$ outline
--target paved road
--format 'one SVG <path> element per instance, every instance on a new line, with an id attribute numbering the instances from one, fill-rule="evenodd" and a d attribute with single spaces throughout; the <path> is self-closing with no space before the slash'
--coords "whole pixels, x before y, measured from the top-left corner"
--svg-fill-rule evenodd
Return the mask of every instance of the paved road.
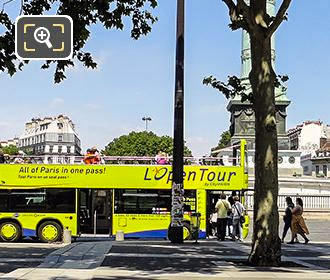
<path id="1" fill-rule="evenodd" d="M 330 243 L 299 244 L 292 246 L 283 244 L 283 266 L 279 268 L 259 268 L 247 266 L 246 261 L 250 248 L 250 244 L 230 241 L 220 242 L 214 240 L 202 240 L 197 244 L 191 241 L 178 245 L 174 245 L 164 240 L 126 240 L 122 242 L 109 241 L 87 242 L 78 242 L 57 250 L 46 257 L 44 262 L 36 268 L 21 268 L 0 277 L 0 279 L 44 280 L 63 279 L 67 280 L 80 279 L 92 280 L 131 279 L 137 280 L 148 279 L 232 279 L 275 279 L 306 280 L 317 279 L 328 280 L 330 271 Z"/>
<path id="2" fill-rule="evenodd" d="M 46 256 L 57 249 L 63 247 L 63 244 L 47 244 L 39 243 L 31 241 L 27 241 L 19 243 L 0 243 L 0 276 L 4 274 L 14 270 L 18 268 L 32 267 L 36 267 L 41 264 Z"/>
<path id="3" fill-rule="evenodd" d="M 308 238 L 313 242 L 329 242 L 330 244 L 330 221 L 329 219 L 325 220 L 305 219 L 305 220 L 310 232 L 310 234 Z M 289 242 L 291 238 L 291 233 L 289 229 L 285 241 Z M 283 226 L 284 226 L 283 222 L 281 220 L 280 225 L 280 237 L 282 234 Z M 247 239 L 247 240 L 251 241 L 251 235 L 250 233 Z M 252 232 L 252 225 L 250 225 L 250 232 Z M 300 240 L 303 241 L 303 237 L 300 237 Z"/>
<path id="4" fill-rule="evenodd" d="M 253 273 L 258 272 L 258 277 L 263 276 L 263 272 L 270 280 L 276 277 L 275 272 L 288 273 L 288 278 L 294 279 L 295 272 L 302 279 L 313 279 L 313 274 L 307 274 L 312 271 L 319 271 L 318 277 L 323 276 L 325 272 L 330 273 L 330 221 L 313 220 L 309 219 L 307 223 L 311 232 L 311 244 L 283 245 L 283 260 L 287 267 L 276 269 L 257 269 L 246 266 L 244 262 L 250 250 L 248 239 L 244 244 L 228 241 L 221 243 L 214 240 L 208 240 L 200 241 L 198 245 L 188 242 L 179 246 L 171 244 L 167 241 L 126 240 L 122 242 L 103 241 L 74 243 L 65 247 L 61 244 L 44 244 L 33 242 L 11 244 L 5 243 L 0 243 L 0 276 L 11 271 L 10 275 L 26 275 L 26 279 L 38 279 L 34 277 L 41 275 L 41 279 L 71 279 L 128 279 L 157 278 L 165 279 L 179 277 L 190 277 L 198 279 L 202 277 L 216 277 L 220 279 L 231 279 L 235 276 L 239 277 L 240 273 L 251 273 L 250 277 L 254 277 Z M 282 279 L 287 278 L 283 273 Z"/>

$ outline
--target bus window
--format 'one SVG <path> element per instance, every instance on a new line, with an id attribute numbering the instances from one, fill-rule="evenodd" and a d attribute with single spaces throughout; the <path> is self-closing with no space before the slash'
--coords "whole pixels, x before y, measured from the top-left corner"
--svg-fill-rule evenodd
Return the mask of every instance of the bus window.
<path id="1" fill-rule="evenodd" d="M 184 211 L 187 212 L 196 212 L 196 190 L 185 190 L 184 193 Z"/>
<path id="2" fill-rule="evenodd" d="M 4 212 L 8 211 L 8 191 L 6 190 L 0 190 L 0 212 Z"/>
<path id="3" fill-rule="evenodd" d="M 145 190 L 141 189 L 139 190 L 115 190 L 115 213 L 117 214 L 121 213 L 134 214 L 161 214 L 170 213 L 171 209 L 171 190 Z M 184 201 L 184 211 L 192 212 L 196 212 L 196 190 L 185 190 Z"/>
<path id="4" fill-rule="evenodd" d="M 50 202 L 47 206 L 46 212 L 62 213 L 75 213 L 75 190 L 73 189 L 47 189 L 46 196 L 46 204 L 48 200 Z"/>
<path id="5" fill-rule="evenodd" d="M 24 212 L 59 213 L 75 213 L 75 193 L 74 189 L 40 189 L 38 190 L 14 190 L 9 193 L 9 206 L 8 208 L 9 212 Z"/>
<path id="6" fill-rule="evenodd" d="M 164 213 L 170 212 L 171 206 L 171 190 L 145 190 L 141 189 L 139 190 L 115 190 L 115 213 L 140 214 L 153 214 L 161 212 Z"/>
<path id="7" fill-rule="evenodd" d="M 9 193 L 9 211 L 12 212 L 40 212 L 45 209 L 45 197 L 46 195 L 45 190 L 14 190 L 10 192 Z"/>

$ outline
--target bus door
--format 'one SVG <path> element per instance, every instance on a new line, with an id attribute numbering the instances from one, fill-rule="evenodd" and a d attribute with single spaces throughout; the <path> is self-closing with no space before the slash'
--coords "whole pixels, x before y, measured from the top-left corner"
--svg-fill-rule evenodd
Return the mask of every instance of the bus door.
<path id="1" fill-rule="evenodd" d="M 108 234 L 112 234 L 112 227 L 111 229 L 112 221 L 111 211 L 112 207 L 112 190 L 101 190 L 83 189 L 79 189 L 79 218 L 80 232 L 83 233 Z"/>
<path id="2" fill-rule="evenodd" d="M 92 211 L 93 209 L 93 227 L 94 233 L 105 234 L 112 234 L 112 227 L 111 229 L 112 221 L 112 190 L 93 190 Z"/>
<path id="3" fill-rule="evenodd" d="M 220 196 L 221 191 L 212 191 L 208 190 L 207 193 L 206 212 L 206 229 L 207 235 L 211 235 L 212 231 L 211 227 L 210 218 L 211 214 L 214 212 L 215 208 L 215 206 Z"/>

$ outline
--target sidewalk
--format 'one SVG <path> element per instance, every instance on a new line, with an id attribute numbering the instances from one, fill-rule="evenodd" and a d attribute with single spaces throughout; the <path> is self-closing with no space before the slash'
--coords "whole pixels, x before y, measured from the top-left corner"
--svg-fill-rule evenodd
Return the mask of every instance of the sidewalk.
<path id="1" fill-rule="evenodd" d="M 201 241 L 197 244 L 188 241 L 181 245 L 174 245 L 166 241 L 135 240 L 122 242 L 108 241 L 74 243 L 51 253 L 47 256 L 42 264 L 35 268 L 18 269 L 1 277 L 0 278 L 10 280 L 17 279 L 36 280 L 59 279 L 63 280 L 84 279 L 102 280 L 117 279 L 130 279 L 134 280 L 145 279 L 263 279 L 288 279 L 292 280 L 317 279 L 329 279 L 330 267 L 330 243 L 318 243 L 310 245 L 299 244 L 292 246 L 284 245 L 282 261 L 296 263 L 295 267 L 267 268 L 257 268 L 246 266 L 238 262 L 246 260 L 250 249 L 247 244 L 227 241 L 219 242 L 211 240 Z M 320 265 L 325 262 L 324 266 Z"/>

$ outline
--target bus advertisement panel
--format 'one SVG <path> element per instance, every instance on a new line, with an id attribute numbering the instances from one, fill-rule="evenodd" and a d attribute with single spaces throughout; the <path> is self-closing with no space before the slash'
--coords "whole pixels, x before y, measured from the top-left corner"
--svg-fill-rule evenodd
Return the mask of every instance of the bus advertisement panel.
<path id="1" fill-rule="evenodd" d="M 171 166 L 147 165 L 55 165 L 33 164 L 12 164 L 10 165 L 0 165 L 0 188 L 29 188 L 33 187 L 64 188 L 152 188 L 158 189 L 171 188 L 172 176 Z M 184 166 L 184 186 L 188 189 L 218 189 L 235 190 L 243 188 L 242 182 L 246 179 L 243 168 L 237 166 Z"/>

